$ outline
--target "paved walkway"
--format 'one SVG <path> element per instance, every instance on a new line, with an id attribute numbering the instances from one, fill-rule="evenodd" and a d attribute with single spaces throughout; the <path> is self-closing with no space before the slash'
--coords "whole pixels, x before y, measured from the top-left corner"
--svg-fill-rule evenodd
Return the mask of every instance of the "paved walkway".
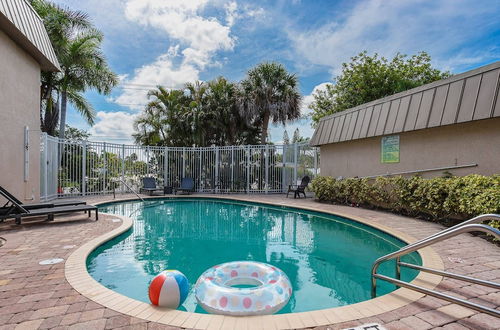
<path id="1" fill-rule="evenodd" d="M 38 265 L 39 261 L 52 258 L 62 258 L 66 260 L 73 250 L 89 240 L 115 228 L 120 225 L 103 215 L 97 223 L 83 215 L 58 216 L 54 222 L 27 221 L 19 227 L 10 221 L 0 224 L 0 237 L 6 239 L 5 245 L 0 248 L 0 329 L 116 329 L 172 329 L 167 326 L 145 321 L 115 312 L 91 301 L 74 290 L 67 282 L 64 275 L 64 262 L 53 265 Z M 500 329 L 500 319 L 430 297 L 424 297 L 417 301 L 394 311 L 347 323 L 331 325 L 320 329 L 342 329 L 368 323 L 378 323 L 389 329 Z M 443 260 L 446 270 L 500 282 L 500 248 L 482 239 L 467 235 L 463 235 L 436 245 L 436 249 Z M 287 199 L 282 196 L 257 196 L 240 196 L 253 201 L 265 200 L 281 204 L 291 203 L 355 216 L 399 230 L 417 238 L 422 238 L 442 229 L 440 225 L 377 211 L 316 203 L 312 199 L 302 200 Z M 500 291 L 445 278 L 438 287 L 438 290 L 495 308 L 500 309 Z M 91 198 L 88 202 L 97 202 L 99 198 Z"/>

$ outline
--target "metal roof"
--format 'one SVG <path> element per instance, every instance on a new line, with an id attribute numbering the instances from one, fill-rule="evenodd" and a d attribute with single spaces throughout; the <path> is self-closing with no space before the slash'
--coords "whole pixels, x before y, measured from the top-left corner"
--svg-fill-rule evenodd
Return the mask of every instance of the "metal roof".
<path id="1" fill-rule="evenodd" d="M 500 60 L 491 64 L 441 80 L 386 97 L 325 117 L 320 120 L 311 140 L 310 144 L 314 146 L 411 131 L 472 121 L 496 117 L 500 117 L 500 101 L 498 101 L 499 88 Z"/>
<path id="2" fill-rule="evenodd" d="M 58 61 L 42 20 L 28 2 L 24 0 L 0 0 L 0 29 L 4 32 L 20 46 L 28 52 L 40 65 L 42 70 L 49 71 L 59 71 L 60 69 Z"/>

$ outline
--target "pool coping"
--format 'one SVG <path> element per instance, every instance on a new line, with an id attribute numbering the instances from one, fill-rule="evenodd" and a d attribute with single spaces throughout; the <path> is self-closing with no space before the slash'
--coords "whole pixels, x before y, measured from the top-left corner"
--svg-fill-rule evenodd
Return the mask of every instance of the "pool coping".
<path id="1" fill-rule="evenodd" d="M 86 262 L 88 255 L 98 246 L 130 229 L 133 224 L 133 220 L 127 217 L 113 214 L 106 214 L 112 217 L 120 219 L 122 223 L 119 227 L 87 242 L 72 253 L 65 263 L 65 276 L 70 285 L 81 294 L 93 301 L 115 311 L 138 318 L 171 326 L 200 329 L 245 328 L 264 328 L 286 329 L 322 326 L 351 321 L 363 318 L 375 316 L 407 305 L 423 297 L 422 293 L 403 288 L 398 289 L 388 294 L 372 299 L 349 305 L 313 311 L 283 314 L 241 317 L 194 313 L 157 307 L 125 296 L 105 287 L 92 278 L 87 271 Z M 398 230 L 379 224 L 371 223 L 363 218 L 340 212 L 332 212 L 305 206 L 295 206 L 290 202 L 270 202 L 247 199 L 243 196 L 221 196 L 213 195 L 203 196 L 180 195 L 172 198 L 194 198 L 221 199 L 257 203 L 275 206 L 281 206 L 336 215 L 367 225 L 387 233 L 409 244 L 418 240 Z M 430 246 L 419 250 L 423 266 L 440 270 L 444 270 L 444 265 L 440 256 Z M 434 274 L 420 272 L 411 283 L 433 289 L 441 282 L 442 277 Z M 101 201 L 93 205 L 139 200 L 136 198 L 127 198 Z M 164 199 L 166 196 L 152 196 L 145 199 Z"/>

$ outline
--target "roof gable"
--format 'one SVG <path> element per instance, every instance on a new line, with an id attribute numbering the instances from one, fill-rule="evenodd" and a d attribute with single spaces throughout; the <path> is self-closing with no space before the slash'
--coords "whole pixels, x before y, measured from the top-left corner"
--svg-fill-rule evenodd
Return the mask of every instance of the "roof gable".
<path id="1" fill-rule="evenodd" d="M 42 20 L 34 10 L 29 3 L 24 0 L 0 0 L 0 29 L 3 31 L 21 47 L 27 51 L 40 65 L 42 70 L 49 71 L 59 71 L 60 69 L 58 61 Z"/>

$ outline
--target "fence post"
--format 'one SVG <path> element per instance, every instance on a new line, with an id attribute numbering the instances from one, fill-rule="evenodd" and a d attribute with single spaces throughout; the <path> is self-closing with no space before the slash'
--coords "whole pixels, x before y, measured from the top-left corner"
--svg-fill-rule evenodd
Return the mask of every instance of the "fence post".
<path id="1" fill-rule="evenodd" d="M 296 142 L 294 145 L 294 180 L 293 184 L 296 184 L 297 182 L 297 175 L 298 157 L 298 145 Z"/>
<path id="2" fill-rule="evenodd" d="M 163 174 L 164 186 L 168 186 L 168 147 L 164 147 L 164 170 Z"/>
<path id="3" fill-rule="evenodd" d="M 185 148 L 186 150 L 185 146 L 182 151 L 183 151 L 182 156 L 182 178 L 186 177 L 185 176 L 185 161 L 186 155 Z"/>
<path id="4" fill-rule="evenodd" d="M 247 153 L 247 160 L 246 165 L 247 179 L 246 192 L 248 195 L 250 188 L 250 172 L 249 168 L 250 164 L 250 147 L 248 146 L 246 147 Z"/>
<path id="5" fill-rule="evenodd" d="M 231 146 L 231 192 L 234 191 L 234 146 Z"/>
<path id="6" fill-rule="evenodd" d="M 318 148 L 314 147 L 314 173 L 315 177 L 316 177 L 318 173 L 317 168 L 318 170 Z"/>
<path id="7" fill-rule="evenodd" d="M 146 156 L 147 168 L 146 175 L 149 176 L 150 172 L 150 161 L 149 148 L 147 145 L 146 150 Z"/>
<path id="8" fill-rule="evenodd" d="M 219 148 L 217 147 L 215 147 L 215 192 L 218 193 L 219 191 Z"/>
<path id="9" fill-rule="evenodd" d="M 104 189 L 104 193 L 108 192 L 107 191 L 106 183 L 107 177 L 107 163 L 106 146 L 106 142 L 104 142 L 103 145 L 103 156 L 104 174 L 104 179 L 103 183 L 104 185 L 103 189 Z M 101 195 L 103 192 L 103 191 L 101 191 Z"/>
<path id="10" fill-rule="evenodd" d="M 265 181 L 264 186 L 265 194 L 269 193 L 268 192 L 269 186 L 269 149 L 267 143 L 265 146 L 265 154 L 264 152 L 265 160 Z"/>
<path id="11" fill-rule="evenodd" d="M 286 185 L 286 155 L 287 149 L 286 151 L 286 146 L 285 143 L 282 147 L 283 152 L 282 159 L 282 193 L 285 193 Z"/>
<path id="12" fill-rule="evenodd" d="M 203 173 L 203 167 L 202 162 L 203 152 L 201 146 L 198 151 L 199 151 L 199 177 L 197 181 L 198 181 L 198 190 L 199 192 L 203 192 L 204 188 L 202 179 Z"/>
<path id="13" fill-rule="evenodd" d="M 121 154 L 122 162 L 121 166 L 122 168 L 121 174 L 122 184 L 126 181 L 125 180 L 126 165 L 125 156 L 125 144 L 123 144 L 122 147 L 122 156 Z M 125 186 L 122 192 L 124 193 L 126 192 L 125 188 L 126 188 Z"/>
<path id="14" fill-rule="evenodd" d="M 82 174 L 81 178 L 82 182 L 81 188 L 82 186 L 82 195 L 85 196 L 86 194 L 87 187 L 86 186 L 86 174 L 87 154 L 87 142 L 85 139 L 82 143 Z"/>
<path id="15" fill-rule="evenodd" d="M 48 182 L 48 177 L 47 179 L 48 173 L 48 146 L 48 142 L 47 133 L 42 133 L 43 149 L 43 160 L 42 165 L 43 181 L 44 179 L 43 186 L 44 184 L 43 199 L 45 201 L 47 201 L 48 197 L 48 186 L 47 188 Z"/>

